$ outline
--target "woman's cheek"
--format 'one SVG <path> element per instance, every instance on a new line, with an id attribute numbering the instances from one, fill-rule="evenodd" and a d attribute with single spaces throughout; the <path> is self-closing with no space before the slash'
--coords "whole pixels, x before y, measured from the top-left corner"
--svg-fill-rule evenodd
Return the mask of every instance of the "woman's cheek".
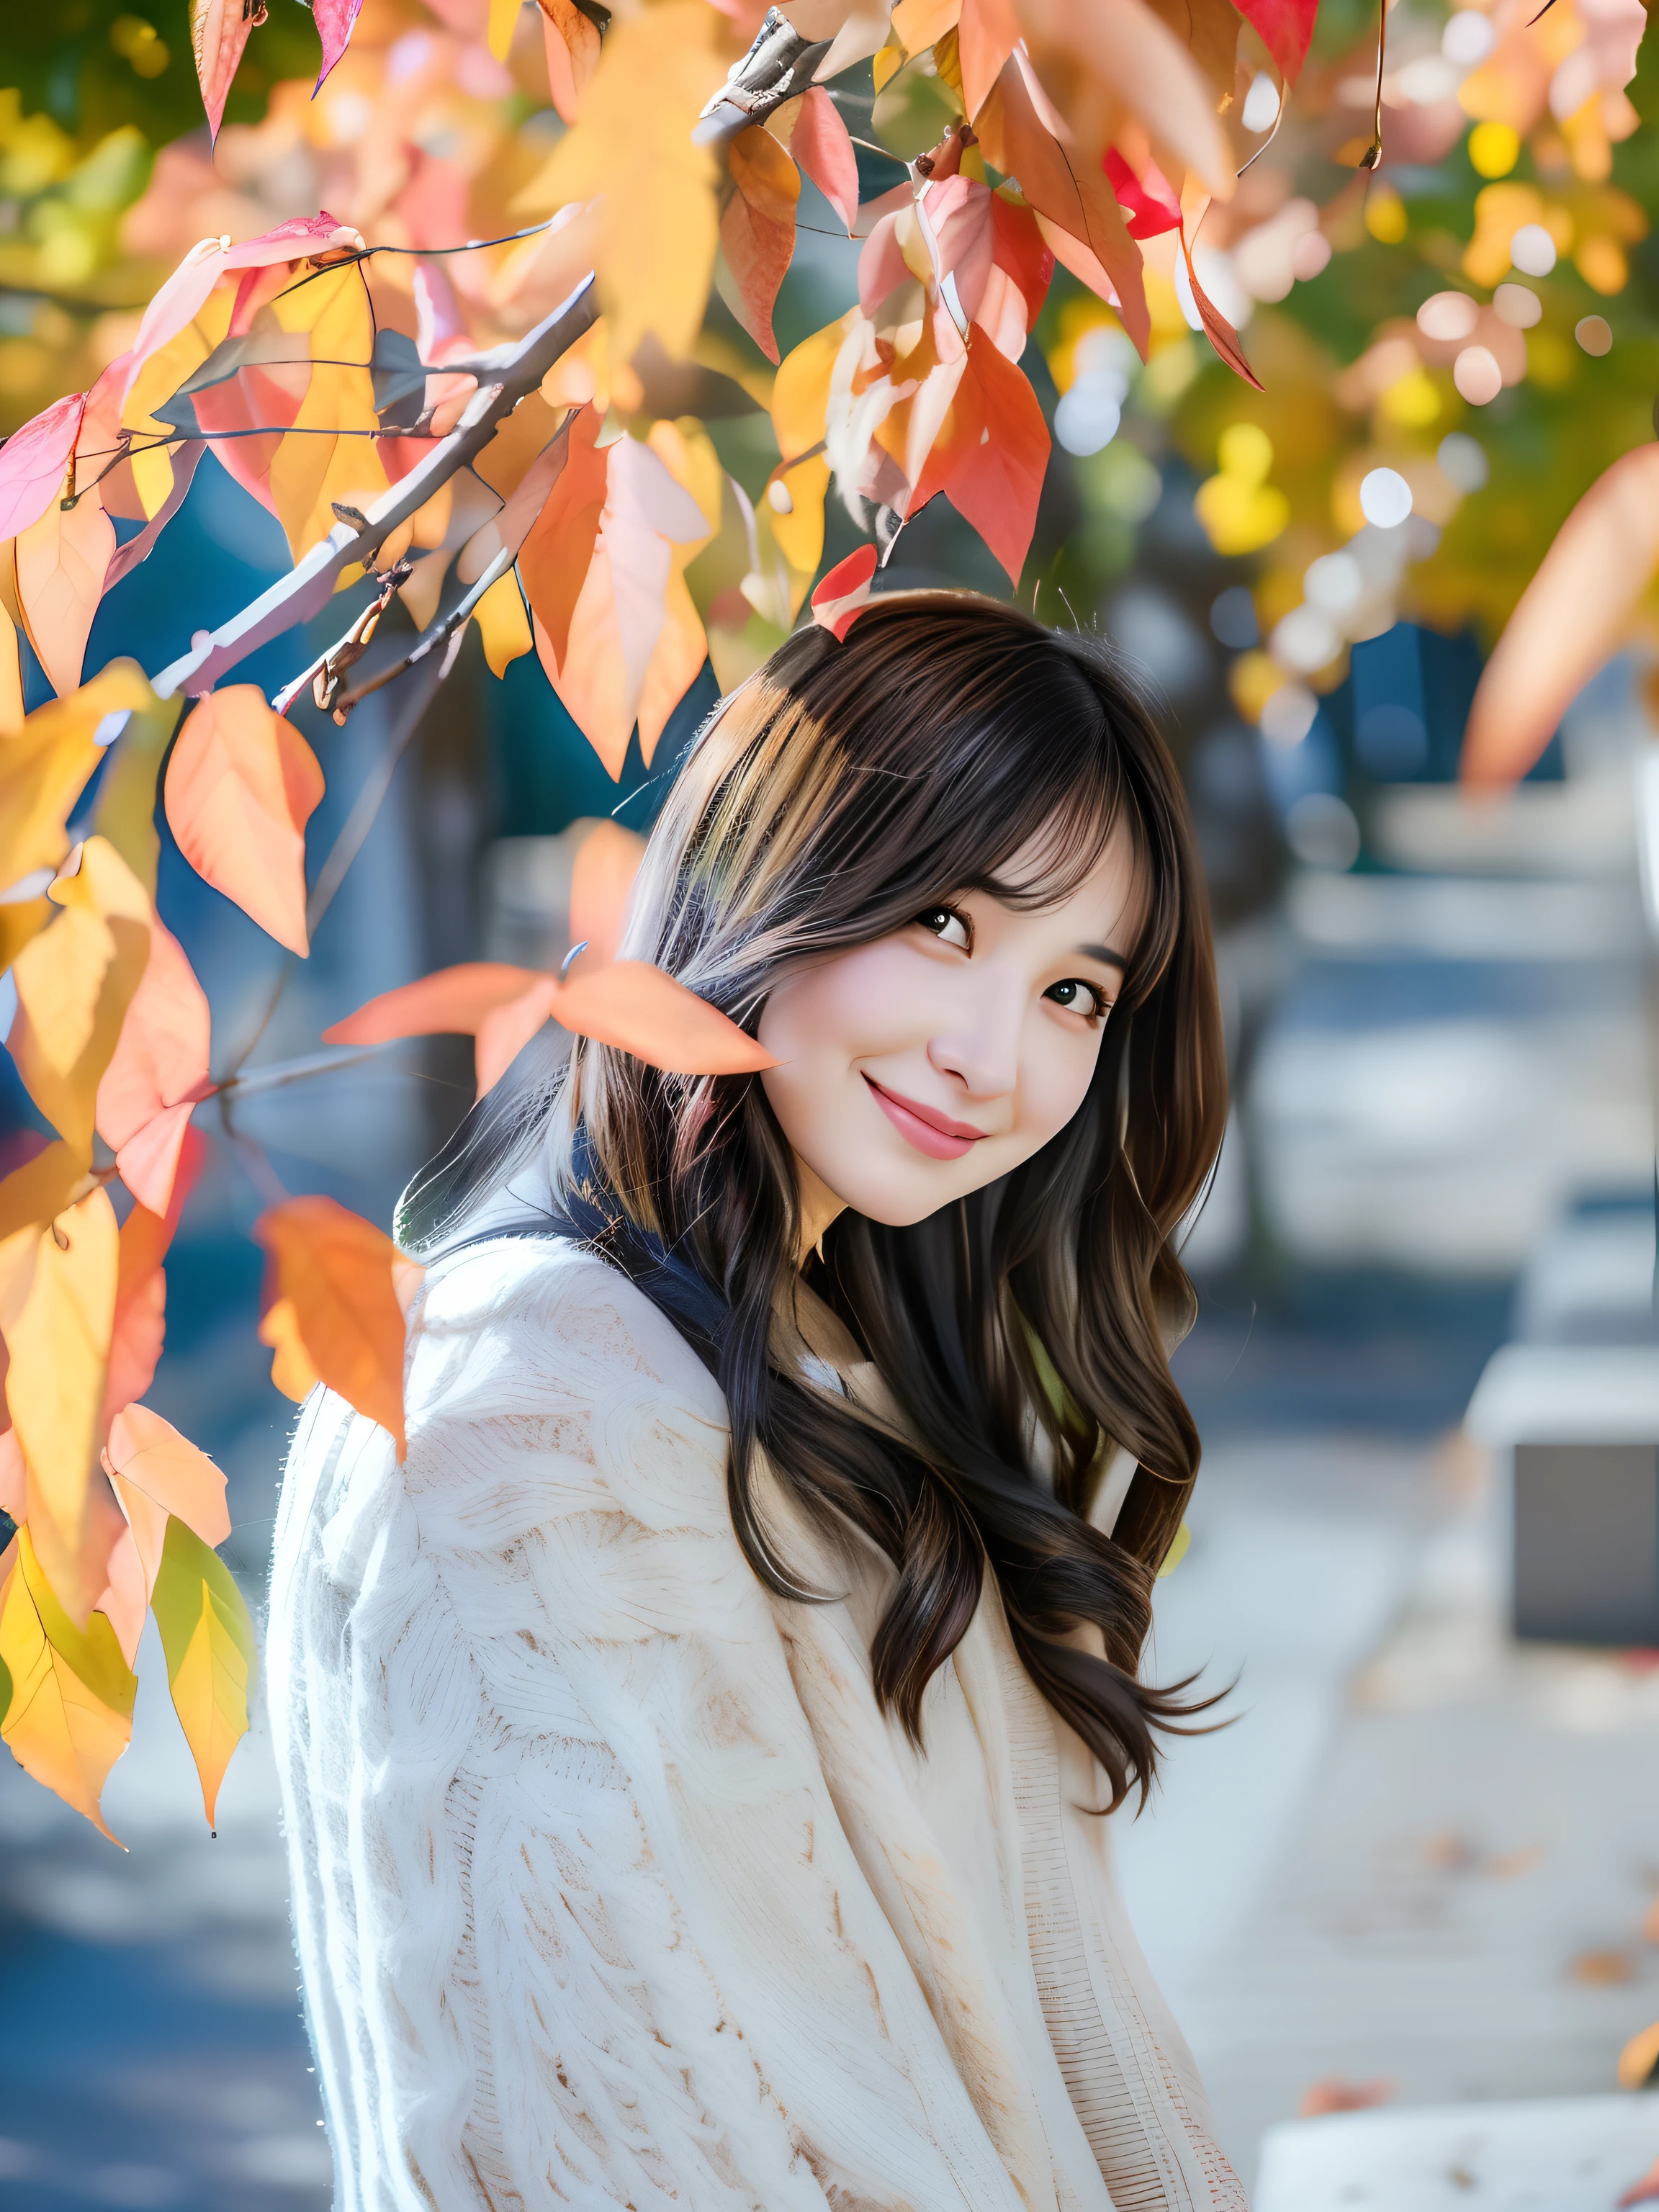
<path id="1" fill-rule="evenodd" d="M 1099 1029 L 1072 1029 L 1038 1007 L 1034 1015 L 1035 1036 L 1028 1048 L 1022 1073 L 1021 1122 L 1035 1152 L 1066 1126 L 1085 1102 L 1101 1049 Z"/>

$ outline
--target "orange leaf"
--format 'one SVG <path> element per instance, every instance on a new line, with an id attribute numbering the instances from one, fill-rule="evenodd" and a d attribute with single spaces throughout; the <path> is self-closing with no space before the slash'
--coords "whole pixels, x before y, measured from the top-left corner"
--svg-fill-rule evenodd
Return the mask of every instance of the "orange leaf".
<path id="1" fill-rule="evenodd" d="M 1206 296 L 1198 278 L 1183 223 L 1180 240 L 1192 295 L 1206 333 L 1221 360 L 1254 388 L 1260 392 L 1265 388 L 1249 365 L 1236 331 Z"/>
<path id="2" fill-rule="evenodd" d="M 564 984 L 553 988 L 550 1009 L 554 1018 L 573 1032 L 620 1048 L 665 1072 L 687 1074 L 752 1073 L 778 1063 L 724 1014 L 662 971 L 646 963 L 624 959 L 584 973 L 580 963 Z"/>
<path id="3" fill-rule="evenodd" d="M 1037 77 L 1051 91 L 1074 132 L 1076 157 L 1098 172 L 1109 140 L 1119 100 L 1135 114 L 1167 158 L 1164 166 L 1176 174 L 1185 169 L 1218 200 L 1231 198 L 1235 185 L 1233 162 L 1217 113 L 1216 99 L 1189 47 L 1197 41 L 1188 9 L 1180 10 L 1181 30 L 1175 29 L 1142 0 L 1095 0 L 1085 9 L 1068 0 L 1021 0 L 1021 14 Z M 1238 26 L 1231 8 L 1217 11 L 1226 20 L 1232 50 L 1237 48 Z M 967 45 L 967 5 L 963 6 L 963 47 Z M 1231 91 L 1233 70 L 1229 62 L 1225 86 Z"/>
<path id="4" fill-rule="evenodd" d="M 102 756 L 101 738 L 127 714 L 153 703 L 153 695 L 136 662 L 118 660 L 70 697 L 52 701 L 30 714 L 19 731 L 0 738 L 0 890 L 6 890 L 40 868 L 56 868 L 69 849 L 65 820 Z"/>
<path id="5" fill-rule="evenodd" d="M 386 1235 L 325 1197 L 310 1196 L 289 1200 L 265 1212 L 256 1224 L 254 1234 L 268 1252 L 266 1308 L 285 1300 L 291 1305 L 295 1334 L 318 1378 L 360 1412 L 392 1434 L 400 1461 L 405 1451 L 403 1391 L 405 1331 L 394 1273 L 410 1265 Z"/>
<path id="6" fill-rule="evenodd" d="M 591 962 L 613 961 L 622 938 L 629 896 L 647 848 L 644 837 L 609 819 L 599 823 L 581 841 L 574 862 L 569 906 L 569 935 L 572 945 L 586 944 Z"/>
<path id="7" fill-rule="evenodd" d="M 976 114 L 1020 39 L 1022 30 L 1011 0 L 962 0 L 958 27 L 958 52 L 963 105 L 969 119 Z"/>
<path id="8" fill-rule="evenodd" d="M 202 698 L 184 725 L 167 769 L 165 793 L 167 818 L 183 853 L 204 879 L 235 902 L 277 941 L 301 957 L 307 955 L 304 827 L 324 793 L 324 776 L 313 750 L 300 732 L 272 709 L 257 687 L 243 684 Z"/>
<path id="9" fill-rule="evenodd" d="M 0 1595 L 0 1658 L 11 1679 L 12 1694 L 0 1732 L 21 1766 L 116 1841 L 101 1816 L 99 1800 L 108 1773 L 130 1741 L 137 1685 L 107 1620 L 92 1613 L 86 1632 L 78 1631 L 58 1603 L 36 1559 L 30 1528 L 20 1528 L 6 1554 L 15 1561 Z"/>
<path id="10" fill-rule="evenodd" d="M 7 1405 L 27 1470 L 28 1521 L 52 1584 L 76 1620 L 84 1620 L 107 1580 L 107 1557 L 117 1531 L 99 1511 L 102 1480 L 94 1486 L 104 1439 L 102 1412 L 118 1273 L 118 1231 L 107 1194 L 99 1188 L 37 1233 L 31 1267 L 8 1280 L 0 1304 L 0 1320 L 9 1355 Z"/>
<path id="11" fill-rule="evenodd" d="M 550 88 L 555 109 L 567 125 L 576 121 L 581 96 L 599 63 L 601 44 L 599 33 L 592 19 L 574 4 L 574 0 L 538 0 L 543 19 Z"/>
<path id="12" fill-rule="evenodd" d="M 735 137 L 727 152 L 732 190 L 720 220 L 720 241 L 736 289 L 740 320 L 769 360 L 776 363 L 780 356 L 772 327 L 773 306 L 793 252 L 799 173 L 794 162 L 769 131 L 752 125 Z"/>
<path id="13" fill-rule="evenodd" d="M 272 1379 L 274 1386 L 298 1404 L 302 1404 L 322 1379 L 305 1349 L 301 1335 L 298 1312 L 291 1299 L 279 1298 L 269 1308 L 260 1321 L 258 1337 L 273 1351 Z"/>
<path id="14" fill-rule="evenodd" d="M 134 1403 L 116 1415 L 111 1425 L 106 1460 L 125 1506 L 129 1490 L 139 1492 L 156 1506 L 185 1522 L 204 1543 L 216 1547 L 228 1540 L 232 1528 L 225 1501 L 226 1477 L 210 1458 L 158 1413 Z M 153 1584 L 155 1563 L 145 1560 L 147 1575 Z"/>
<path id="15" fill-rule="evenodd" d="M 94 489 L 88 489 L 67 513 L 56 500 L 16 541 L 16 569 L 19 597 L 27 635 L 54 690 L 62 699 L 73 692 L 80 682 L 87 645 L 116 544 L 114 530 Z"/>
<path id="16" fill-rule="evenodd" d="M 548 640 L 556 670 L 567 658 L 571 620 L 591 562 L 606 497 L 608 467 L 606 454 L 594 446 L 603 422 L 595 408 L 586 405 L 573 418 L 565 442 L 563 465 L 538 515 L 522 544 L 519 557 L 520 574 L 535 621 Z"/>
<path id="17" fill-rule="evenodd" d="M 145 968 L 149 949 L 149 902 L 131 871 L 107 841 L 94 835 L 78 848 L 78 866 L 53 882 L 51 895 L 64 911 L 19 952 L 13 967 L 18 1004 L 8 1040 L 20 1076 L 40 1109 L 76 1150 L 90 1160 L 97 1093 Z"/>
<path id="18" fill-rule="evenodd" d="M 1626 639 L 1638 602 L 1659 568 L 1659 444 L 1646 443 L 1624 454 L 1592 484 L 1565 520 L 1514 611 L 1481 676 L 1465 732 L 1461 772 L 1464 781 L 1478 787 L 1507 783 L 1524 774 L 1542 752 L 1571 700 Z"/>
<path id="19" fill-rule="evenodd" d="M 1051 444 L 1042 408 L 1026 377 L 976 325 L 969 331 L 967 369 L 958 385 L 946 425 L 928 456 L 915 498 L 918 507 L 935 491 L 943 489 L 958 512 L 977 531 L 1017 586 L 1034 528 Z"/>
<path id="20" fill-rule="evenodd" d="M 133 1206 L 120 1229 L 116 1298 L 104 1405 L 105 1424 L 149 1389 L 164 1346 L 166 1286 L 162 1265 L 187 1196 L 198 1176 L 207 1148 L 198 1131 L 186 1130 L 165 1216 L 157 1215 L 140 1202 Z"/>
<path id="21" fill-rule="evenodd" d="M 1628 2209 L 1639 2204 L 1659 2201 L 1659 2158 L 1642 2178 L 1627 2188 L 1615 2201 L 1618 2212 L 1628 2212 Z"/>
<path id="22" fill-rule="evenodd" d="M 523 994 L 489 1012 L 479 1021 L 475 1040 L 475 1062 L 477 1094 L 481 1098 L 506 1074 L 519 1054 L 547 1022 L 555 987 L 552 977 L 542 976 Z"/>
<path id="23" fill-rule="evenodd" d="M 149 958 L 140 984 L 128 1008 L 117 1047 L 97 1089 L 97 1132 L 116 1153 L 118 1170 L 134 1196 L 155 1215 L 166 1215 L 191 1110 L 209 1091 L 210 1013 L 207 999 L 180 946 L 158 919 L 151 922 Z"/>
<path id="24" fill-rule="evenodd" d="M 246 1603 L 223 1562 L 175 1516 L 167 1523 L 161 1564 L 152 1591 L 151 1607 L 161 1639 L 174 1707 L 198 1768 L 208 1822 L 214 1822 L 217 1793 L 230 1757 L 247 1729 L 247 1692 L 254 1660 L 254 1633 Z"/>
<path id="25" fill-rule="evenodd" d="M 1103 172 L 1062 145 L 1039 113 L 1028 61 L 1018 50 L 1005 65 L 974 124 L 987 159 L 1006 176 L 1017 177 L 1025 203 L 1085 246 L 1107 274 L 1126 329 L 1144 356 L 1150 340 L 1150 315 L 1146 303 L 1140 255 L 1127 231 L 1121 209 Z"/>
<path id="26" fill-rule="evenodd" d="M 374 1044 L 410 1036 L 447 1033 L 475 1035 L 485 1017 L 546 979 L 541 972 L 499 963 L 468 963 L 450 968 L 380 995 L 322 1032 L 323 1042 L 334 1044 Z"/>

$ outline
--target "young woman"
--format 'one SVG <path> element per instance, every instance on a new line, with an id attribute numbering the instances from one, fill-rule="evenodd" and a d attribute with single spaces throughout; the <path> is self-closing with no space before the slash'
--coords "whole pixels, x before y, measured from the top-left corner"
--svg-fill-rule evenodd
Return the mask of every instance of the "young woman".
<path id="1" fill-rule="evenodd" d="M 1191 1300 L 1172 1241 L 1219 1148 L 1225 1074 L 1203 896 L 1179 782 L 1153 726 L 1106 648 L 966 594 L 878 598 L 844 635 L 805 628 L 717 712 L 671 790 L 637 884 L 628 943 L 746 1026 L 776 1063 L 757 1077 L 673 1078 L 591 1043 L 531 1100 L 510 1155 L 437 1247 L 411 1336 L 407 1462 L 381 1431 L 320 1392 L 301 1417 L 279 1522 L 269 1660 L 303 1975 L 343 2212 L 679 2207 L 702 2212 L 1204 2212 L 1243 2205 L 1186 2047 L 1151 1982 L 1112 1881 L 1108 1814 L 1153 1776 L 1156 1735 L 1191 1709 L 1137 1679 L 1152 1577 L 1181 1522 L 1199 1447 L 1166 1362 Z"/>

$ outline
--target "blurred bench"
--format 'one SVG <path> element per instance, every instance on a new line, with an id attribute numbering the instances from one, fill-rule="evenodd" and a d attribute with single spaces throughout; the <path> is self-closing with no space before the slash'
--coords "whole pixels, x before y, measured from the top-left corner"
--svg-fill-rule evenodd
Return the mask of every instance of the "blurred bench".
<path id="1" fill-rule="evenodd" d="M 1659 2156 L 1659 2098 L 1640 2095 L 1370 2110 L 1281 2124 L 1266 2132 L 1254 2203 L 1255 2212 L 1607 2212 Z"/>

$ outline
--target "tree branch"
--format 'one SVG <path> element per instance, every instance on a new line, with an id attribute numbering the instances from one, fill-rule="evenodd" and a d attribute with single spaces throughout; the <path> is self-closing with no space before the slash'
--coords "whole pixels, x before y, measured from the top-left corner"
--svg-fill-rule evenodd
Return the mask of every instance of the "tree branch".
<path id="1" fill-rule="evenodd" d="M 437 489 L 484 449 L 518 402 L 537 388 L 550 368 L 591 327 L 599 313 L 596 288 L 590 275 L 568 301 L 520 340 L 477 356 L 467 366 L 481 380 L 455 428 L 368 511 L 363 529 L 342 521 L 284 577 L 152 679 L 158 697 L 204 694 L 260 646 L 322 611 L 347 567 L 368 562 L 386 538 L 416 514 Z"/>

